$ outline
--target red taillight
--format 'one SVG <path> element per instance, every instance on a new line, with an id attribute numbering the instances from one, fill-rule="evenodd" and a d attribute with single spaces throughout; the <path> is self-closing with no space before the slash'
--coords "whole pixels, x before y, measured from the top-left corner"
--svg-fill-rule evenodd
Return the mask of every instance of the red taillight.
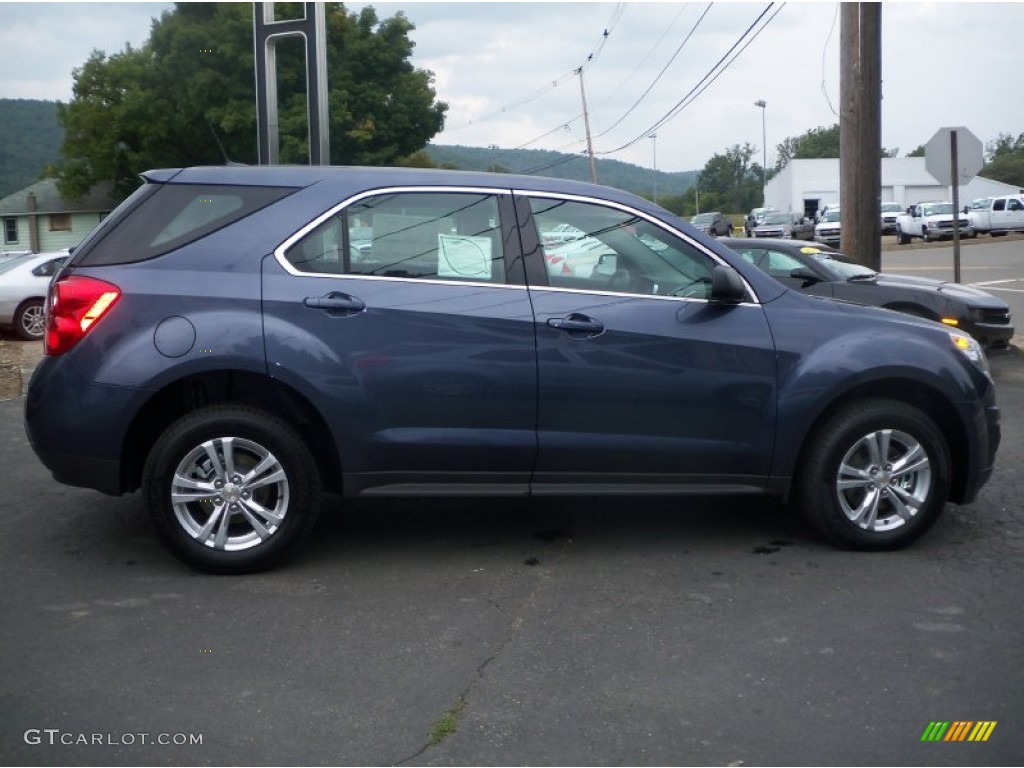
<path id="1" fill-rule="evenodd" d="M 117 302 L 121 295 L 120 288 L 110 283 L 86 276 L 69 276 L 54 283 L 49 289 L 45 350 L 47 355 L 56 356 L 65 353 L 78 343 Z"/>

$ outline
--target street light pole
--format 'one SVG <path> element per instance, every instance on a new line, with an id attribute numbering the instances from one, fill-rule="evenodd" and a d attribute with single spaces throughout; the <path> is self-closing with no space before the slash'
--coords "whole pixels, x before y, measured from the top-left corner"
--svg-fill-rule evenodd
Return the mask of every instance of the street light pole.
<path id="1" fill-rule="evenodd" d="M 657 205 L 657 180 L 656 145 L 657 133 L 653 133 L 648 136 L 652 141 L 653 176 L 653 202 Z"/>
<path id="2" fill-rule="evenodd" d="M 766 177 L 767 155 L 766 130 L 766 101 L 762 99 L 754 102 L 754 105 L 762 109 L 762 135 L 763 153 L 762 176 L 762 203 L 766 205 L 765 197 Z"/>

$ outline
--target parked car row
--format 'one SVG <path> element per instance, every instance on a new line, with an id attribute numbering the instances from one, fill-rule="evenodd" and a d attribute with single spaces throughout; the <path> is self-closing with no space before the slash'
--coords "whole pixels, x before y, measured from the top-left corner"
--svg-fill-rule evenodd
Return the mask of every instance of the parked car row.
<path id="1" fill-rule="evenodd" d="M 999 412 L 984 350 L 968 333 L 927 320 L 791 290 L 771 270 L 777 243 L 799 248 L 793 240 L 738 240 L 732 247 L 770 250 L 743 255 L 642 198 L 606 187 L 538 177 L 421 169 L 257 166 L 157 170 L 80 245 L 49 287 L 45 356 L 29 383 L 24 416 L 32 447 L 57 480 L 115 495 L 139 490 L 162 538 L 177 555 L 201 570 L 241 572 L 270 567 L 292 552 L 311 532 L 325 490 L 350 497 L 593 494 L 766 495 L 789 499 L 824 536 L 843 547 L 880 550 L 908 545 L 935 523 L 947 501 L 970 503 L 990 477 L 1000 439 Z M 574 243 L 600 242 L 595 262 L 562 271 L 548 257 L 559 246 L 543 236 L 565 226 L 583 233 Z M 356 229 L 366 248 L 350 247 Z"/>

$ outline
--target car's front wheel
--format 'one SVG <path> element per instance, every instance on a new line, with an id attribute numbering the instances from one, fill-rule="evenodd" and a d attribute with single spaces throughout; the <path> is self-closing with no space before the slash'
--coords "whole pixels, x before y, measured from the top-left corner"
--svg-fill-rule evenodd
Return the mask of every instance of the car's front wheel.
<path id="1" fill-rule="evenodd" d="M 245 406 L 211 406 L 187 414 L 171 425 L 159 438 L 148 456 L 143 475 L 143 487 L 148 507 L 163 539 L 174 553 L 199 570 L 221 573 L 242 573 L 267 569 L 294 550 L 311 531 L 319 510 L 319 478 L 312 455 L 300 435 L 287 423 L 267 412 Z"/>
<path id="2" fill-rule="evenodd" d="M 946 440 L 930 416 L 902 402 L 880 399 L 855 402 L 841 409 L 815 432 L 803 454 L 796 481 L 796 499 L 801 512 L 827 538 L 840 546 L 870 550 L 893 549 L 908 545 L 928 530 L 937 520 L 947 499 L 950 483 L 950 457 Z"/>

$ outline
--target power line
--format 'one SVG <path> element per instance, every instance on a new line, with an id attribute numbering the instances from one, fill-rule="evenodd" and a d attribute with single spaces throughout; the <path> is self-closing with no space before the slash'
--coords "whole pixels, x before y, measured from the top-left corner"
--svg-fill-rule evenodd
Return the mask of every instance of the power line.
<path id="1" fill-rule="evenodd" d="M 643 66 L 673 28 L 680 17 L 690 6 L 687 4 L 683 4 L 673 19 L 665 28 L 657 40 L 648 50 L 629 74 L 616 86 L 609 92 L 605 96 L 596 106 L 603 105 L 629 82 Z"/>
<path id="2" fill-rule="evenodd" d="M 614 154 L 631 146 L 659 129 L 679 114 L 707 89 L 735 60 L 778 14 L 786 4 L 784 2 L 750 38 L 746 39 L 776 3 L 769 3 L 749 27 L 741 35 L 725 54 L 715 63 L 694 87 L 667 112 L 648 128 L 631 140 L 612 150 L 596 153 L 603 155 Z"/>
<path id="3" fill-rule="evenodd" d="M 462 125 L 446 129 L 446 131 L 453 132 L 477 125 L 481 123 L 520 108 L 540 98 L 576 74 L 580 67 L 576 67 L 551 81 L 550 85 L 545 85 L 514 103 L 502 107 L 474 120 L 470 120 Z M 607 25 L 602 31 L 596 51 L 589 54 L 584 63 L 592 64 L 599 57 L 612 33 L 624 14 L 627 3 L 618 3 L 614 9 Z"/>
<path id="4" fill-rule="evenodd" d="M 620 124 L 631 114 L 650 92 L 663 76 L 668 68 L 674 61 L 690 39 L 714 4 L 715 3 L 709 3 L 701 15 L 672 55 L 647 88 L 633 104 L 618 120 L 596 136 L 595 138 L 599 138 L 607 134 Z"/>

